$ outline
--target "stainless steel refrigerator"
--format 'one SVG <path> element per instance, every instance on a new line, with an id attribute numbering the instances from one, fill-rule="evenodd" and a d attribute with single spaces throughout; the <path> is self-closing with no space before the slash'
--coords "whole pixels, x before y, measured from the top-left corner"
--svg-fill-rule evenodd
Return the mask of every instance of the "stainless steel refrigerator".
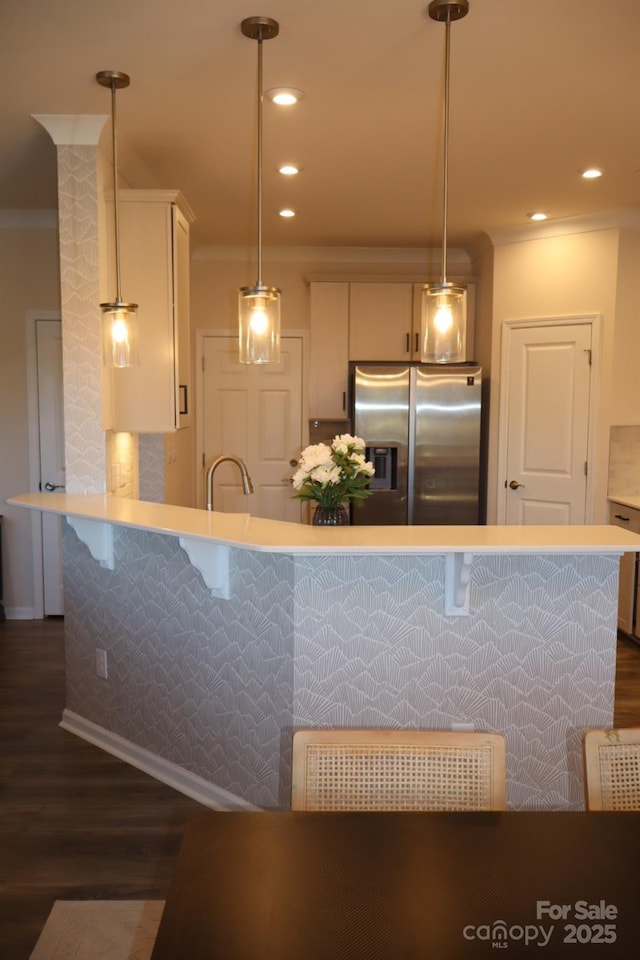
<path id="1" fill-rule="evenodd" d="M 350 407 L 352 432 L 365 440 L 368 459 L 374 463 L 375 473 L 371 483 L 372 496 L 352 507 L 352 524 L 477 524 L 482 522 L 480 498 L 481 475 L 480 460 L 482 408 L 482 369 L 475 363 L 446 364 L 351 362 L 350 367 Z"/>

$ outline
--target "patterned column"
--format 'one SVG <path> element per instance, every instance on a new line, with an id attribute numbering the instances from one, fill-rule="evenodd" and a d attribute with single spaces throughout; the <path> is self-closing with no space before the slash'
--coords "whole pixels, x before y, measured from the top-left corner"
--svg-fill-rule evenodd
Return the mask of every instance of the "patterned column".
<path id="1" fill-rule="evenodd" d="M 66 487 L 68 493 L 104 493 L 107 489 L 107 462 L 103 415 L 103 369 L 101 330 L 98 196 L 98 141 L 107 116 L 44 116 L 34 117 L 48 131 L 57 147 L 60 263 L 63 360 Z"/>

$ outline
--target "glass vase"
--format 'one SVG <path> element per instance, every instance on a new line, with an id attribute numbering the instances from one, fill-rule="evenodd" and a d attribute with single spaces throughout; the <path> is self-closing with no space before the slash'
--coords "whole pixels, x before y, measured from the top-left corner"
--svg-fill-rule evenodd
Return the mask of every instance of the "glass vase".
<path id="1" fill-rule="evenodd" d="M 338 526 L 349 525 L 350 521 L 348 509 L 344 505 L 331 507 L 327 506 L 318 505 L 313 514 L 312 525 L 321 525 Z"/>

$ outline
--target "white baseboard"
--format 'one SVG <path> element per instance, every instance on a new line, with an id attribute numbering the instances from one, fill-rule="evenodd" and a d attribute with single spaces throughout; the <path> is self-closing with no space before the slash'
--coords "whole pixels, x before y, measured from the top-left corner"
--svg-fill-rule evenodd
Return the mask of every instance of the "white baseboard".
<path id="1" fill-rule="evenodd" d="M 259 810 L 259 808 L 175 764 L 92 722 L 65 708 L 59 726 L 64 729 L 104 750 L 187 796 L 208 807 L 218 810 Z"/>
<path id="2" fill-rule="evenodd" d="M 33 607 L 5 607 L 5 616 L 7 620 L 31 620 L 36 619 Z"/>

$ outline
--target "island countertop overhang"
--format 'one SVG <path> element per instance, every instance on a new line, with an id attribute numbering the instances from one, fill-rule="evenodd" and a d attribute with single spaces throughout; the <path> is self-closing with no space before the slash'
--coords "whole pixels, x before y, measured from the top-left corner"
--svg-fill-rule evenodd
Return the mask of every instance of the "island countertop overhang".
<path id="1" fill-rule="evenodd" d="M 362 526 L 333 528 L 262 519 L 245 514 L 231 514 L 129 499 L 107 494 L 82 494 L 28 493 L 6 499 L 10 505 L 63 516 L 197 540 L 248 550 L 298 555 L 357 554 L 427 555 L 456 553 L 489 554 L 617 554 L 640 551 L 640 536 L 613 525 L 521 526 Z"/>

